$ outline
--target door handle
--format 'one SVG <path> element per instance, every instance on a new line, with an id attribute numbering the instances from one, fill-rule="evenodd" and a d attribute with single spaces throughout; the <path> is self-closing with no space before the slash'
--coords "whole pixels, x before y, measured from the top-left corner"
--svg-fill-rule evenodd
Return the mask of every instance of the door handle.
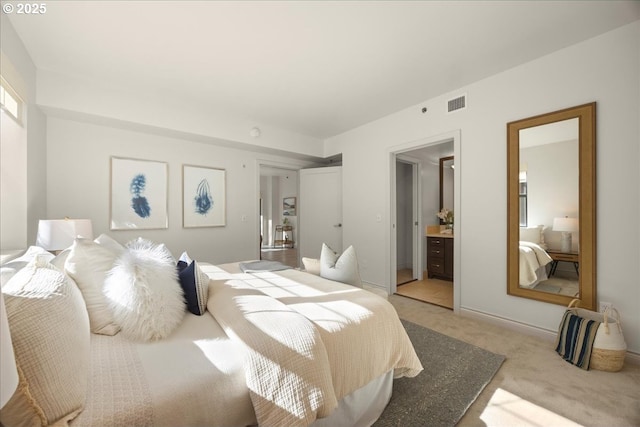
<path id="1" fill-rule="evenodd" d="M 334 224 L 334 227 L 338 228 L 342 227 L 342 224 L 340 223 L 336 224 Z"/>

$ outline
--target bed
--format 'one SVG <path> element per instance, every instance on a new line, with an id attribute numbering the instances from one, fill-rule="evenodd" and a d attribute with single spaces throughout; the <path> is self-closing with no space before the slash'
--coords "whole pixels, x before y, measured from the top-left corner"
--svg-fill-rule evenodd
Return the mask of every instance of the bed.
<path id="1" fill-rule="evenodd" d="M 418 375 L 422 367 L 395 310 L 387 300 L 365 290 L 294 269 L 242 274 L 237 263 L 219 265 L 199 264 L 208 279 L 207 311 L 200 316 L 187 313 L 177 328 L 166 338 L 151 342 L 135 342 L 120 333 L 112 336 L 90 333 L 88 343 L 88 380 L 81 404 L 66 414 L 49 417 L 47 422 L 61 421 L 72 426 L 283 426 L 369 426 L 379 417 L 391 396 L 393 378 Z M 0 413 L 0 418 L 5 425 L 34 425 L 6 422 L 12 419 L 4 407 Z M 71 367 L 67 375 L 77 374 Z M 47 400 L 36 394 L 36 400 Z M 18 360 L 20 355 L 14 340 Z"/>
<path id="2" fill-rule="evenodd" d="M 548 278 L 546 266 L 553 261 L 546 251 L 546 246 L 544 236 L 544 226 L 541 225 L 536 227 L 520 228 L 519 255 L 519 287 L 533 289 L 542 281 Z"/>

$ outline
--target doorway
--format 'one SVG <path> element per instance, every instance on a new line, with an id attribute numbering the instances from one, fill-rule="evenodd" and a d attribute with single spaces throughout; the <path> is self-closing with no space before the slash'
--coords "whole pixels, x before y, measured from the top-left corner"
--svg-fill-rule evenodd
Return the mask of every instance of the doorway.
<path id="1" fill-rule="evenodd" d="M 419 214 L 421 202 L 421 195 L 419 191 L 420 160 L 405 155 L 396 157 L 396 230 L 397 246 L 396 257 L 397 285 L 404 284 L 421 279 L 421 265 L 418 246 L 420 241 L 419 230 Z"/>
<path id="2" fill-rule="evenodd" d="M 299 268 L 298 245 L 297 241 L 298 231 L 298 215 L 297 208 L 299 171 L 266 164 L 260 164 L 259 202 L 259 247 L 260 259 L 277 261 L 294 268 Z"/>
<path id="3" fill-rule="evenodd" d="M 441 277 L 429 277 L 427 265 L 427 234 L 440 229 L 440 221 L 437 215 L 440 210 L 440 158 L 452 156 L 456 159 L 456 167 L 453 171 L 454 181 L 453 185 L 454 195 L 452 204 L 449 208 L 459 215 L 455 215 L 455 241 L 460 241 L 460 163 L 460 131 L 455 131 L 447 134 L 408 143 L 390 149 L 391 172 L 390 223 L 390 288 L 391 292 L 452 309 L 457 312 L 460 306 L 459 290 L 460 286 L 460 244 L 454 244 L 453 253 L 453 281 L 445 280 Z M 404 253 L 406 258 L 408 236 L 402 224 L 407 224 L 406 214 L 397 208 L 401 204 L 406 204 L 408 190 L 406 166 L 401 164 L 405 158 L 410 158 L 413 162 L 417 161 L 418 174 L 417 185 L 411 183 L 411 190 L 418 188 L 416 213 L 417 219 L 412 222 L 416 226 L 410 239 L 417 239 L 416 252 L 419 256 L 417 264 L 420 268 L 416 275 L 408 282 L 398 275 L 398 271 L 402 271 Z"/>

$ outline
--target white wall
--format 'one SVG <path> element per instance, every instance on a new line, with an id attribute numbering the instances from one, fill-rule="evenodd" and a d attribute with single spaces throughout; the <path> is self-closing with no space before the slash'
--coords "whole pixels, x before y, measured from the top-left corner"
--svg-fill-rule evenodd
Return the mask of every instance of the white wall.
<path id="1" fill-rule="evenodd" d="M 277 161 L 295 168 L 308 164 L 303 162 L 207 144 L 64 119 L 49 117 L 47 129 L 48 154 L 47 159 L 47 211 L 50 218 L 92 218 L 94 234 L 107 233 L 122 243 L 139 236 L 165 243 L 176 258 L 186 249 L 192 258 L 215 263 L 220 263 L 257 258 L 259 241 L 258 206 L 260 182 L 258 160 L 263 159 Z M 168 203 L 169 229 L 159 230 L 109 231 L 110 183 L 110 156 L 134 158 L 167 162 L 169 167 Z M 198 165 L 225 169 L 227 190 L 226 208 L 227 226 L 221 227 L 184 229 L 182 225 L 182 164 Z"/>
<path id="2" fill-rule="evenodd" d="M 354 244 L 360 257 L 363 280 L 389 287 L 389 250 L 380 246 L 386 243 L 389 227 L 388 202 L 382 192 L 369 190 L 390 188 L 388 153 L 393 147 L 459 129 L 461 133 L 460 156 L 455 161 L 460 170 L 460 188 L 461 206 L 457 207 L 457 241 L 461 246 L 460 304 L 463 309 L 513 320 L 554 332 L 564 309 L 560 306 L 506 295 L 506 126 L 508 122 L 593 101 L 597 101 L 597 278 L 599 299 L 612 302 L 621 312 L 629 348 L 640 353 L 640 285 L 639 175 L 640 55 L 640 21 L 483 80 L 446 95 L 429 100 L 327 140 L 327 155 L 343 152 L 344 245 Z M 467 93 L 468 109 L 446 114 L 446 100 L 461 93 Z M 375 222 L 375 214 L 383 214 L 383 222 Z M 428 107 L 428 114 L 421 114 L 421 107 Z"/>
<path id="3" fill-rule="evenodd" d="M 0 250 L 22 249 L 26 246 L 27 236 L 27 131 L 2 109 L 0 115 L 0 198 L 2 202 L 0 204 Z"/>
<path id="4" fill-rule="evenodd" d="M 11 224 L 3 224 L 0 236 L 0 249 L 13 249 L 17 247 L 24 247 L 30 242 L 35 242 L 38 219 L 46 217 L 46 117 L 36 105 L 36 69 L 30 57 L 6 16 L 3 12 L 0 16 L 1 44 L 0 61 L 1 73 L 25 103 L 22 129 L 13 128 L 12 136 L 3 133 L 3 165 L 3 169 L 8 165 L 4 162 L 11 162 L 12 170 L 8 173 L 16 179 L 17 188 L 12 188 L 9 192 L 1 191 L 2 210 L 15 210 L 21 213 L 20 217 L 7 217 L 3 212 L 2 221 L 6 220 Z M 5 143 L 13 146 L 9 152 L 9 157 L 5 159 L 4 149 L 9 147 Z M 14 231 L 5 234 L 7 226 L 11 227 Z M 13 142 L 4 141 L 4 138 L 13 138 Z M 2 126 L 7 122 L 2 117 Z"/>

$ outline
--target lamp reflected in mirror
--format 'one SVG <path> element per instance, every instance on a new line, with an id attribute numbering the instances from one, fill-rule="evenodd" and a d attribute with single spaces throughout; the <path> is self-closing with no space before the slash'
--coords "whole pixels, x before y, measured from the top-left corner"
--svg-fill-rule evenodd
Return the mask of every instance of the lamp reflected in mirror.
<path id="1" fill-rule="evenodd" d="M 562 218 L 554 218 L 553 225 L 553 230 L 561 232 L 561 251 L 567 253 L 572 252 L 572 233 L 579 230 L 577 218 L 571 218 L 566 217 Z"/>

